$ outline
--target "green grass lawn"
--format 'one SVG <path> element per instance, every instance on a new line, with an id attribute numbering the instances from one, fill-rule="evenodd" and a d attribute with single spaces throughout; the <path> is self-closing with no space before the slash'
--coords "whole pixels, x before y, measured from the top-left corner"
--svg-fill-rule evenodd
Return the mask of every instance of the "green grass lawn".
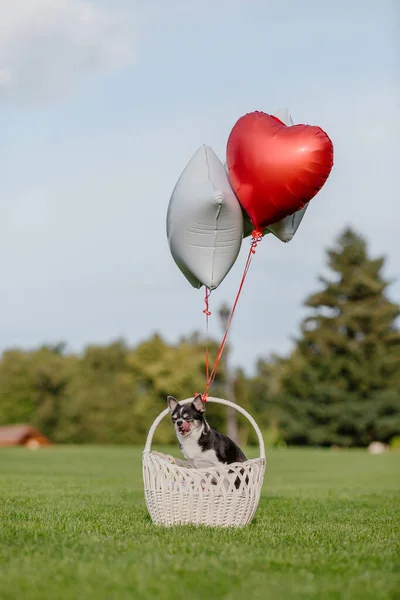
<path id="1" fill-rule="evenodd" d="M 268 465 L 262 497 L 254 522 L 243 530 L 218 530 L 184 527 L 168 530 L 153 526 L 147 514 L 142 490 L 140 449 L 121 447 L 55 447 L 34 452 L 21 448 L 0 450 L 0 600 L 124 599 L 201 600 L 348 599 L 400 599 L 399 552 L 399 529 L 400 453 L 372 456 L 363 451 L 272 450 L 267 453 Z"/>

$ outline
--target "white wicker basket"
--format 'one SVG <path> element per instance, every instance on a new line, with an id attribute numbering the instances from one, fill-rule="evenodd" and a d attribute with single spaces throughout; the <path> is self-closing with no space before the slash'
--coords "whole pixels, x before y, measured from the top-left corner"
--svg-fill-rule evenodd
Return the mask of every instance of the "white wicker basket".
<path id="1" fill-rule="evenodd" d="M 142 458 L 145 499 L 147 507 L 152 520 L 155 524 L 167 526 L 186 524 L 204 525 L 218 527 L 240 527 L 250 523 L 258 506 L 266 465 L 264 444 L 261 432 L 253 417 L 245 410 L 236 404 L 226 400 L 209 397 L 206 402 L 221 404 L 234 408 L 248 419 L 258 436 L 260 451 L 259 458 L 248 460 L 246 462 L 199 469 L 191 468 L 188 462 L 151 450 L 152 441 L 156 428 L 165 416 L 169 414 L 169 408 L 165 409 L 154 421 L 148 434 Z M 185 404 L 192 402 L 193 397 L 181 402 Z"/>

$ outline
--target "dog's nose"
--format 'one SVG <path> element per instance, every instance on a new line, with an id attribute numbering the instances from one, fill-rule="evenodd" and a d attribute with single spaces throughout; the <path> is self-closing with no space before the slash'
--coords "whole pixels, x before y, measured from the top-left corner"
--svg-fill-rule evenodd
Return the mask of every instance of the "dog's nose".
<path id="1" fill-rule="evenodd" d="M 177 425 L 180 426 L 181 426 L 183 422 L 180 418 L 177 422 Z"/>

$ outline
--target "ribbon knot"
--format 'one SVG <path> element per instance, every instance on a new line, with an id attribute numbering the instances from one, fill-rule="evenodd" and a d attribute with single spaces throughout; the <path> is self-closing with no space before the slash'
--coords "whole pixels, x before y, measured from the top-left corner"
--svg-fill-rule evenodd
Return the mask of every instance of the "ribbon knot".
<path id="1" fill-rule="evenodd" d="M 201 395 L 201 397 L 204 404 L 207 400 L 208 394 L 209 393 L 205 393 L 201 394 L 197 392 L 194 395 L 195 399 L 198 395 Z"/>
<path id="2" fill-rule="evenodd" d="M 253 229 L 251 236 L 252 236 L 251 241 L 251 246 L 250 250 L 251 254 L 255 254 L 258 243 L 262 241 L 262 231 L 255 229 L 254 231 Z"/>
<path id="3" fill-rule="evenodd" d="M 205 299 L 204 297 L 205 304 L 205 308 L 203 311 L 203 312 L 207 317 L 211 315 L 211 313 L 209 309 L 209 299 L 211 292 L 212 291 L 208 288 L 206 288 Z"/>

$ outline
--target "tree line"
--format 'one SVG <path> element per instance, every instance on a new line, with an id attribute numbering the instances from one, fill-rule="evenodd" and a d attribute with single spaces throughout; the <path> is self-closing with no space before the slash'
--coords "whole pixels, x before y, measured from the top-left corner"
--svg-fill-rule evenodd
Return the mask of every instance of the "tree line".
<path id="1" fill-rule="evenodd" d="M 388 442 L 400 434 L 400 333 L 398 323 L 400 307 L 387 298 L 389 283 L 383 276 L 384 258 L 370 258 L 365 238 L 347 228 L 326 253 L 331 278 L 319 277 L 319 289 L 304 301 L 309 315 L 302 322 L 291 352 L 286 356 L 275 356 L 258 360 L 254 376 L 248 376 L 241 368 L 228 375 L 222 362 L 212 390 L 213 395 L 225 397 L 234 395 L 236 401 L 252 413 L 262 427 L 268 444 L 365 446 L 374 440 Z M 170 393 L 181 399 L 204 389 L 206 341 L 202 335 L 195 333 L 170 345 L 158 334 L 132 348 L 120 339 L 106 346 L 89 346 L 80 354 L 69 353 L 65 344 L 46 345 L 31 351 L 11 349 L 4 352 L 0 361 L 0 424 L 27 423 L 35 425 L 52 440 L 59 443 L 142 444 L 153 420 L 166 405 L 166 396 Z M 251 427 L 241 418 L 238 425 L 239 443 L 256 443 Z M 157 430 L 157 442 L 164 443 L 174 442 L 174 432 L 167 419 Z M 226 432 L 226 410 L 212 405 L 212 425 Z M 219 349 L 216 340 L 210 340 L 209 347 L 211 362 Z"/>

